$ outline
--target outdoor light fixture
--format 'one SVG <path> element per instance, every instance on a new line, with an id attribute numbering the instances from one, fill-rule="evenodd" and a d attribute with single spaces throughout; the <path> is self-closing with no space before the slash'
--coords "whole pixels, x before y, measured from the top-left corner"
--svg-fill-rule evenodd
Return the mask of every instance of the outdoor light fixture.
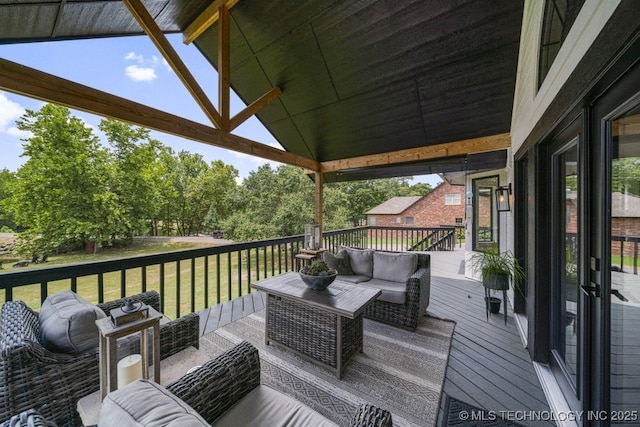
<path id="1" fill-rule="evenodd" d="M 321 236 L 320 225 L 316 223 L 312 223 L 310 224 L 306 224 L 305 227 L 304 248 L 310 250 L 318 250 L 321 246 Z"/>
<path id="2" fill-rule="evenodd" d="M 510 211 L 510 196 L 512 191 L 510 182 L 508 186 L 504 186 L 498 187 L 495 191 L 497 210 L 499 212 Z"/>

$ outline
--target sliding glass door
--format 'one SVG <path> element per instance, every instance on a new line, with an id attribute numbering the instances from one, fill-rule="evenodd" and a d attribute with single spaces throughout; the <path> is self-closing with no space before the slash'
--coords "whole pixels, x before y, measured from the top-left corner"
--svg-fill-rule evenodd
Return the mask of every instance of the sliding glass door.
<path id="1" fill-rule="evenodd" d="M 608 334 L 610 342 L 608 353 L 610 371 L 609 376 L 610 404 L 611 412 L 622 416 L 611 420 L 611 425 L 640 425 L 638 414 L 640 407 L 640 279 L 638 262 L 640 237 L 640 108 L 636 108 L 622 116 L 609 122 L 607 128 L 610 156 L 609 172 L 610 176 L 608 192 L 610 206 L 608 218 L 610 234 L 610 242 L 608 249 L 610 262 L 604 268 L 610 287 L 605 303 L 605 312 L 609 312 L 609 327 Z"/>

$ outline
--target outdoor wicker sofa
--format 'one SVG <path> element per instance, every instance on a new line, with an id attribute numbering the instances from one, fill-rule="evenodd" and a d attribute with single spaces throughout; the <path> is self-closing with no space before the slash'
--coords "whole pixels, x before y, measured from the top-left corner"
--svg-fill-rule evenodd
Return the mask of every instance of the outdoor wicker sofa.
<path id="1" fill-rule="evenodd" d="M 8 301 L 3 306 L 0 315 L 0 420 L 4 420 L 29 409 L 34 409 L 41 413 L 46 419 L 60 426 L 77 426 L 82 424 L 75 406 L 79 399 L 99 389 L 98 348 L 76 355 L 57 353 L 48 350 L 42 345 L 38 314 L 21 301 Z M 193 313 L 160 326 L 161 355 L 163 359 L 176 353 L 189 346 L 199 347 L 199 314 Z M 160 297 L 156 291 L 150 291 L 132 297 L 143 302 L 159 311 L 160 307 Z M 112 309 L 123 305 L 124 299 L 97 305 L 108 315 Z M 139 339 L 128 340 L 129 352 L 139 352 Z"/>
<path id="2" fill-rule="evenodd" d="M 45 419 L 37 410 L 30 409 L 13 416 L 2 423 L 0 427 L 57 427 L 56 424 Z"/>
<path id="3" fill-rule="evenodd" d="M 360 285 L 381 289 L 382 293 L 375 301 L 368 305 L 364 313 L 364 317 L 401 327 L 410 330 L 416 330 L 419 321 L 426 313 L 430 297 L 431 273 L 429 254 L 414 252 L 395 252 L 339 247 L 337 255 L 326 253 L 322 256 L 329 266 L 338 269 L 338 279 Z"/>
<path id="4" fill-rule="evenodd" d="M 232 425 L 257 427 L 261 426 L 284 425 L 297 427 L 302 426 L 326 426 L 335 424 L 304 404 L 266 385 L 260 385 L 260 362 L 258 350 L 248 342 L 244 341 L 164 388 L 147 380 L 139 380 L 107 395 L 103 403 L 98 422 L 98 427 L 118 425 L 157 425 L 158 417 L 162 417 L 162 424 L 199 426 L 214 425 L 227 426 Z M 369 404 L 361 404 L 351 419 L 351 426 L 385 427 L 392 426 L 391 413 Z"/>

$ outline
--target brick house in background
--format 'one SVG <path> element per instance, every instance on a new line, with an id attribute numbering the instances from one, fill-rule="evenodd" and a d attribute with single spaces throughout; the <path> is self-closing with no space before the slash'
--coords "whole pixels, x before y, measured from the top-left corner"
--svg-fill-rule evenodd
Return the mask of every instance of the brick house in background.
<path id="1" fill-rule="evenodd" d="M 394 197 L 366 212 L 368 226 L 393 227 L 429 227 L 436 228 L 442 226 L 463 226 L 465 214 L 465 185 L 452 185 L 444 181 L 429 193 L 423 196 Z"/>

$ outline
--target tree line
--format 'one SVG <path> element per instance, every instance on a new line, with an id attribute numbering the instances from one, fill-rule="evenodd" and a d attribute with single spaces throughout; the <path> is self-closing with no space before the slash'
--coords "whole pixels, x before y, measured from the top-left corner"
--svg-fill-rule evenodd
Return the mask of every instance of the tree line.
<path id="1" fill-rule="evenodd" d="M 24 162 L 16 172 L 0 170 L 0 232 L 19 231 L 19 249 L 26 254 L 50 253 L 57 251 L 108 246 L 117 241 L 130 242 L 134 236 L 155 235 L 192 235 L 219 229 L 224 231 L 225 237 L 238 241 L 254 240 L 301 234 L 305 224 L 313 221 L 314 183 L 300 168 L 289 166 L 272 167 L 268 164 L 261 166 L 238 184 L 238 169 L 219 160 L 207 163 L 200 154 L 183 151 L 178 152 L 151 137 L 149 130 L 108 119 L 100 121 L 99 129 L 105 135 L 107 144 L 103 145 L 94 130 L 72 114 L 68 108 L 47 103 L 37 111 L 29 110 L 16 122 L 17 128 L 30 134 L 23 142 Z M 422 195 L 432 190 L 428 184 L 411 185 L 408 177 L 329 184 L 324 187 L 324 229 L 337 229 L 360 224 L 366 211 L 393 196 Z"/>

